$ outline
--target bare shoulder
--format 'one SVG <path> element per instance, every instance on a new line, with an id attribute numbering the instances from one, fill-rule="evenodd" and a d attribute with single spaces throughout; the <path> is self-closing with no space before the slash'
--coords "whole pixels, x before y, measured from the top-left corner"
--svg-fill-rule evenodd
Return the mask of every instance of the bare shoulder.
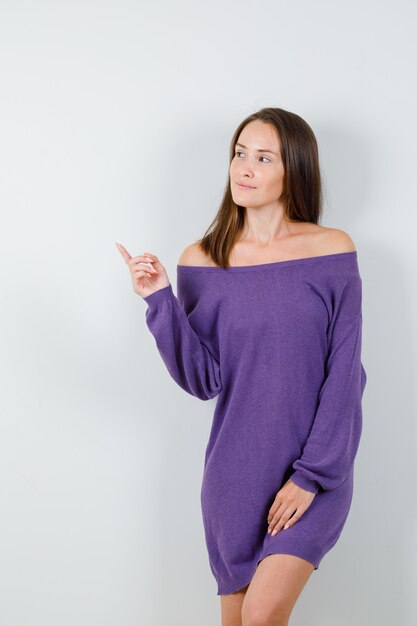
<path id="1" fill-rule="evenodd" d="M 198 242 L 194 242 L 186 247 L 181 254 L 178 261 L 178 265 L 206 266 L 213 264 L 211 260 L 201 248 Z"/>
<path id="2" fill-rule="evenodd" d="M 318 239 L 321 254 L 333 254 L 356 251 L 355 243 L 347 232 L 336 228 L 330 228 L 321 226 Z"/>

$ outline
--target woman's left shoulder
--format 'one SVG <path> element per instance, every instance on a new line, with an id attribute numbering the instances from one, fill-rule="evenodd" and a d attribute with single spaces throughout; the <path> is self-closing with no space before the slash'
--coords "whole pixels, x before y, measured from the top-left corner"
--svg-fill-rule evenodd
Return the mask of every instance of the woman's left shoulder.
<path id="1" fill-rule="evenodd" d="M 333 254 L 356 251 L 356 247 L 354 242 L 350 235 L 347 232 L 340 229 L 327 227 L 322 227 L 320 234 L 320 247 L 322 251 L 322 254 Z"/>

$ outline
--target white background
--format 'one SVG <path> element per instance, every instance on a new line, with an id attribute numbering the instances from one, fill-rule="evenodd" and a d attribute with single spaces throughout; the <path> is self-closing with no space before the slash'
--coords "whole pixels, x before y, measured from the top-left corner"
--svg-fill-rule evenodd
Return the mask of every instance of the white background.
<path id="1" fill-rule="evenodd" d="M 277 106 L 298 113 L 311 125 L 318 139 L 326 200 L 322 224 L 346 230 L 355 241 L 363 284 L 363 362 L 369 378 L 363 400 L 364 428 L 356 463 L 354 500 L 342 537 L 311 577 L 294 610 L 291 624 L 315 626 L 411 626 L 417 619 L 412 593 L 417 583 L 416 480 L 416 278 L 416 4 L 410 1 L 229 2 L 35 1 L 0 3 L 0 171 L 1 243 L 0 372 L 0 626 L 172 626 L 220 624 L 220 606 L 205 547 L 199 497 L 204 455 L 215 400 L 204 403 L 183 392 L 168 375 L 145 323 L 146 303 L 133 292 L 129 272 L 114 243 L 119 240 L 134 256 L 147 250 L 159 256 L 176 290 L 176 263 L 184 247 L 201 236 L 216 213 L 227 177 L 229 143 L 242 118 L 264 106 Z"/>

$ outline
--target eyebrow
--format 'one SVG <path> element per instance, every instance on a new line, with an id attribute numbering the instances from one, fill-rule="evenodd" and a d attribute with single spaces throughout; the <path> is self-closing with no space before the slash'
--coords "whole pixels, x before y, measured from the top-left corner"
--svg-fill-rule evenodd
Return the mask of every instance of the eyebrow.
<path id="1" fill-rule="evenodd" d="M 257 152 L 268 152 L 277 156 L 280 156 L 277 153 L 272 151 L 273 150 L 263 149 L 258 149 Z M 248 147 L 242 144 L 237 142 L 236 145 L 242 147 L 246 149 Z"/>

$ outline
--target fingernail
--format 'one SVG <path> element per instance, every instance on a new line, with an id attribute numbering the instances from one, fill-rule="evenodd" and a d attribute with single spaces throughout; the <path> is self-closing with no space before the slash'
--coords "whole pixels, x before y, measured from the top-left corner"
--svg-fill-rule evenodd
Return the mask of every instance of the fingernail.
<path id="1" fill-rule="evenodd" d="M 274 529 L 271 535 L 271 536 L 275 536 L 273 535 L 277 534 L 278 531 L 275 529 Z"/>

